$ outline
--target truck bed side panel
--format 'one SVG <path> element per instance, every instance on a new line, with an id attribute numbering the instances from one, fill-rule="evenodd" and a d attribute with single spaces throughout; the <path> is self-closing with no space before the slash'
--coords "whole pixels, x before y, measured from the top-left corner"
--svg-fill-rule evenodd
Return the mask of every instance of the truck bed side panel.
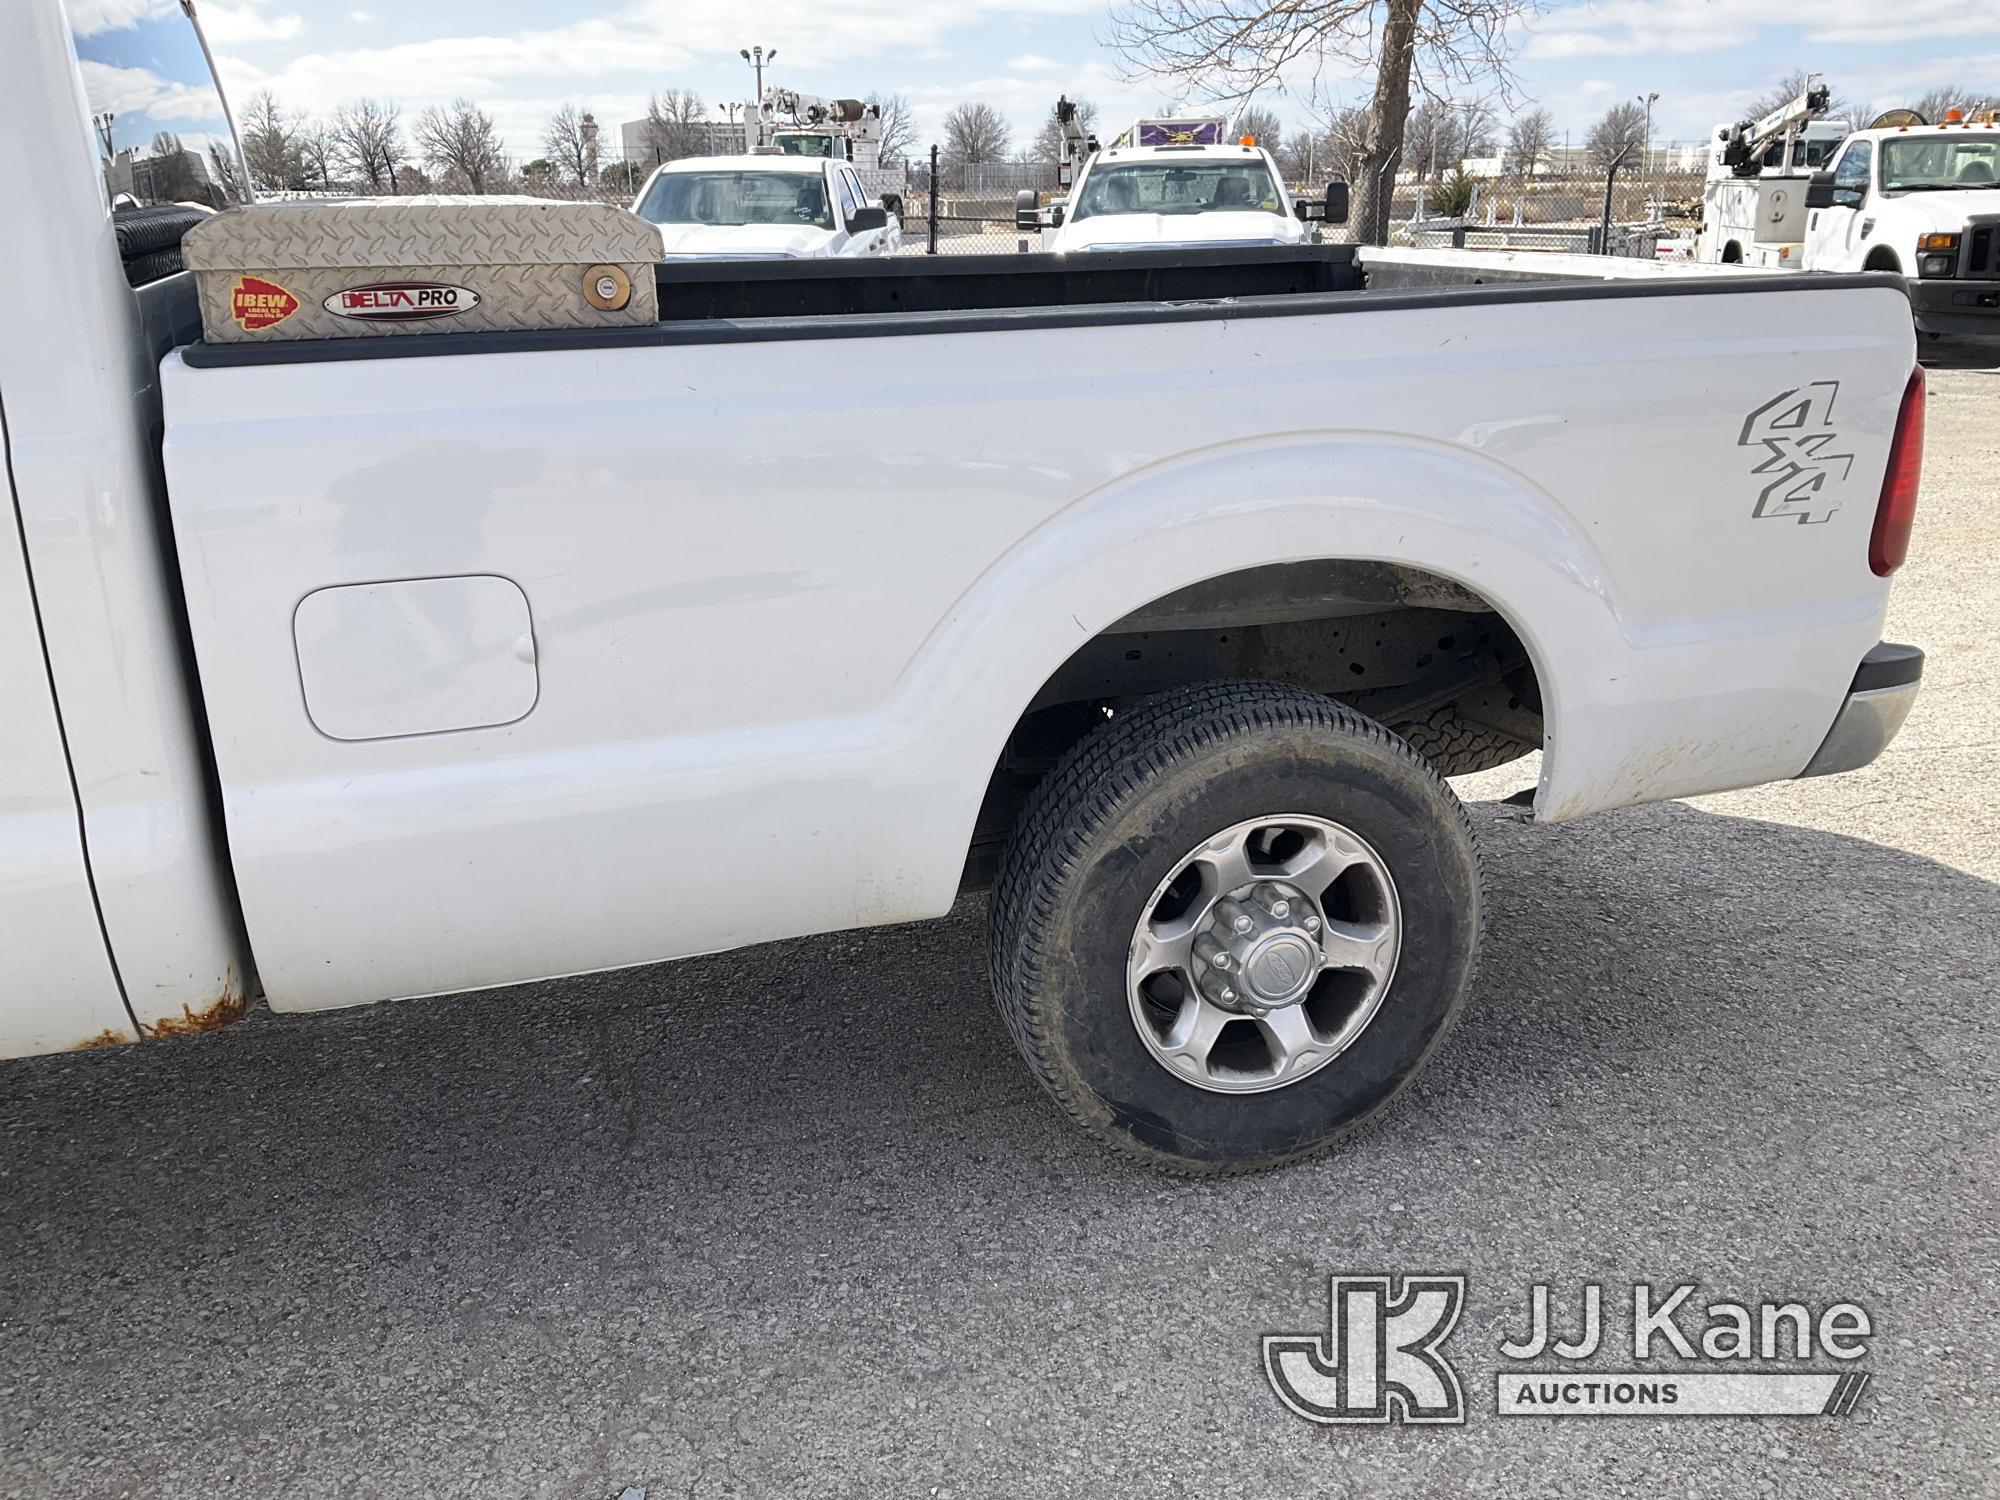
<path id="1" fill-rule="evenodd" d="M 1170 590 L 1240 568 L 1332 556 L 1402 562 L 1466 582 L 1505 614 L 1534 654 L 1549 710 L 1540 812 L 1549 818 L 1796 774 L 1824 736 L 1861 654 L 1878 639 L 1886 589 L 1867 569 L 1867 534 L 1912 346 L 1906 304 L 1895 288 L 1787 286 L 1690 294 L 1423 299 L 1300 314 L 953 332 L 764 341 L 203 369 L 166 365 L 168 482 L 246 915 L 274 1006 L 314 1007 L 562 973 L 943 911 L 951 902 L 981 793 L 1005 737 L 1042 682 L 1091 633 Z M 1836 464 L 1810 513 L 1758 514 L 1767 449 L 1741 441 L 1757 411 L 1818 384 Z M 532 661 L 536 698 L 520 714 L 519 672 Z M 351 611 L 301 603 L 339 586 Z M 316 724 L 313 694 L 342 696 Z M 386 698 L 366 703 L 371 659 Z"/>

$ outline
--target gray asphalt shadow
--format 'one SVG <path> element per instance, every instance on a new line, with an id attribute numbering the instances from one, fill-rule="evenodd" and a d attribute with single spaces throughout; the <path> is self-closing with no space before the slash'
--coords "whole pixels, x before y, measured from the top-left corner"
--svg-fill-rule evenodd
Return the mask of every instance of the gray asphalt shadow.
<path id="1" fill-rule="evenodd" d="M 0 1494 L 169 1496 L 766 1494 L 1489 1493 L 1804 1494 L 1991 1492 L 1995 1236 L 1995 993 L 2000 887 L 1874 843 L 1665 806 L 1533 830 L 1475 809 L 1488 865 L 1487 947 L 1472 1008 L 1432 1067 L 1378 1123 L 1323 1160 L 1223 1184 L 1171 1182 L 1115 1162 L 1065 1124 L 1018 1064 L 984 986 L 981 901 L 937 923 L 812 939 L 644 970 L 313 1018 L 260 1016 L 206 1039 L 0 1065 Z M 1637 1281 L 1697 1281 L 1716 1296 L 1862 1302 L 1875 1318 L 1869 1398 L 1846 1420 L 1549 1422 L 1492 1415 L 1498 1341 L 1522 1327 L 1529 1284 L 1603 1282 L 1610 1307 Z M 1330 1272 L 1463 1270 L 1469 1305 L 1450 1346 L 1472 1395 L 1465 1429 L 1316 1429 L 1281 1411 L 1258 1370 L 1260 1332 L 1324 1330 Z"/>
<path id="2" fill-rule="evenodd" d="M 1987 371 L 2000 369 L 2000 331 L 1993 336 L 1980 338 L 1947 336 L 1934 339 L 1919 336 L 1918 361 L 1928 369 Z"/>

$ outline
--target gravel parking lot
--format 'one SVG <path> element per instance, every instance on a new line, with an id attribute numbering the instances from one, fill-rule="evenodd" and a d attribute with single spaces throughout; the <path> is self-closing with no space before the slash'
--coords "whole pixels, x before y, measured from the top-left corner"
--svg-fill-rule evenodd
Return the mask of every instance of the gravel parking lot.
<path id="1" fill-rule="evenodd" d="M 266 1016 L 197 1040 L 0 1064 L 0 1494 L 44 1497 L 619 1496 L 814 1494 L 1953 1495 L 2000 1492 L 1995 989 L 2000 989 L 2000 518 L 2000 376 L 1991 357 L 1936 349 L 1926 496 L 1889 632 L 1930 652 L 1924 693 L 1899 743 L 1869 771 L 1531 829 L 1498 820 L 1496 800 L 1533 780 L 1520 765 L 1462 783 L 1484 837 L 1491 910 L 1479 990 L 1456 1039 L 1380 1124 L 1328 1159 L 1251 1180 L 1188 1184 L 1133 1171 L 1067 1127 L 1018 1065 L 986 991 L 978 902 L 937 923 L 796 942 L 652 970 L 307 1019 Z M 1863 1303 L 1874 1317 L 1868 1393 L 1848 1419 L 1550 1421 L 1493 1415 L 1497 1341 L 1522 1327 L 1529 1285 L 1604 1283 L 1608 1309 L 1636 1281 L 1697 1281 L 1718 1297 Z M 1463 1270 L 1471 1293 L 1453 1343 L 1473 1405 L 1465 1428 L 1314 1428 L 1281 1410 L 1259 1372 L 1261 1332 L 1325 1330 L 1330 1272 Z"/>

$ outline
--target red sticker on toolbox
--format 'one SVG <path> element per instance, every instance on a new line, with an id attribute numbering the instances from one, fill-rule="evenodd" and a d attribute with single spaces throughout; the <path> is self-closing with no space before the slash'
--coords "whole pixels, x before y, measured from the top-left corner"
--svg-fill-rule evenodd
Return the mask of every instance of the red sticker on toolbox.
<path id="1" fill-rule="evenodd" d="M 446 283 L 408 281 L 375 283 L 343 289 L 322 300 L 325 310 L 344 319 L 389 322 L 424 321 L 458 315 L 479 305 L 480 297 L 473 289 Z"/>
<path id="2" fill-rule="evenodd" d="M 240 276 L 231 293 L 230 310 L 232 318 L 246 331 L 258 331 L 280 323 L 297 311 L 302 304 L 284 287 L 248 274 Z"/>

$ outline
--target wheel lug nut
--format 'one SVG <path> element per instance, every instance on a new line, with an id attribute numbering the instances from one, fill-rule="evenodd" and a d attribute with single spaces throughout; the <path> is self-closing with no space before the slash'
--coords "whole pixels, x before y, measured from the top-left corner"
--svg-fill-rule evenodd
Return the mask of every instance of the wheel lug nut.
<path id="1" fill-rule="evenodd" d="M 1218 996 L 1219 1000 L 1225 1003 L 1234 1003 L 1237 997 L 1233 988 L 1225 987 L 1220 992 Z"/>
<path id="2" fill-rule="evenodd" d="M 1253 914 L 1234 898 L 1226 898 L 1216 903 L 1216 916 L 1234 932 L 1240 935 L 1252 932 L 1257 924 Z"/>
<path id="3" fill-rule="evenodd" d="M 1302 920 L 1302 926 L 1307 933 L 1317 933 L 1322 925 L 1319 917 L 1308 913 Z"/>
<path id="4" fill-rule="evenodd" d="M 1272 916 L 1281 920 L 1290 916 L 1290 902 L 1281 899 L 1272 903 L 1270 910 Z"/>

